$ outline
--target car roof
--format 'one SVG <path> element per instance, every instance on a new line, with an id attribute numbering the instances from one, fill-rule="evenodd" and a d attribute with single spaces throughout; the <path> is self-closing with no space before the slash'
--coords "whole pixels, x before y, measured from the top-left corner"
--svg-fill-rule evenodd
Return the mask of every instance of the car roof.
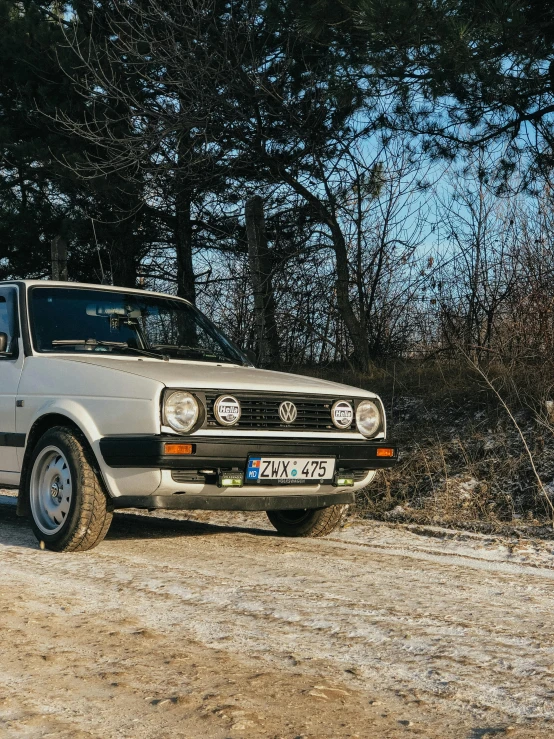
<path id="1" fill-rule="evenodd" d="M 21 280 L 16 279 L 14 280 L 0 281 L 0 286 L 5 285 L 23 284 L 28 287 L 40 286 L 45 287 L 62 287 L 92 289 L 114 292 L 125 292 L 135 294 L 147 294 L 165 297 L 169 297 L 183 300 L 188 303 L 185 299 L 165 293 L 137 288 L 128 288 L 111 285 L 107 285 L 95 283 L 86 283 L 66 281 L 38 280 L 25 279 Z"/>

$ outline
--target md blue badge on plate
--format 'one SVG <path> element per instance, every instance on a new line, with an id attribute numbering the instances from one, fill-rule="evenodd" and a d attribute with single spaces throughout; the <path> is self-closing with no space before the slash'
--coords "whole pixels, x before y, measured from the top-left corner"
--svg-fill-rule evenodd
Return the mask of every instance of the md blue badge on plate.
<path id="1" fill-rule="evenodd" d="M 247 472 L 247 476 L 246 476 L 248 480 L 257 480 L 259 476 L 261 464 L 261 458 L 250 458 L 248 464 Z"/>

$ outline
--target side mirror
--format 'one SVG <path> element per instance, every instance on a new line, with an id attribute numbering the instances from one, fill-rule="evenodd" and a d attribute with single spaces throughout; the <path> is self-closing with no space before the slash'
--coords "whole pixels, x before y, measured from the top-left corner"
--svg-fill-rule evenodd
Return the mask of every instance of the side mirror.
<path id="1" fill-rule="evenodd" d="M 8 336 L 6 333 L 0 332 L 0 354 L 6 354 L 7 352 L 8 340 Z"/>

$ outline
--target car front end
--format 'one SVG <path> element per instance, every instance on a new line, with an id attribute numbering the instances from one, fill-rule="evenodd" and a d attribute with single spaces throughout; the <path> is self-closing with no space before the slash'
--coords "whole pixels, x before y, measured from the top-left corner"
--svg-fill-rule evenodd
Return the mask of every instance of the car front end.
<path id="1" fill-rule="evenodd" d="M 100 440 L 102 458 L 110 468 L 158 468 L 161 472 L 161 483 L 153 496 L 124 495 L 117 499 L 117 506 L 157 508 L 192 508 L 246 510 L 318 507 L 352 502 L 356 491 L 370 483 L 377 469 L 389 467 L 397 462 L 397 448 L 386 440 L 386 420 L 382 402 L 376 395 L 344 386 L 304 377 L 245 367 L 241 374 L 256 375 L 256 385 L 265 385 L 268 389 L 249 390 L 232 387 L 184 388 L 166 387 L 160 398 L 160 433 L 112 435 Z M 298 384 L 306 388 L 298 393 Z"/>

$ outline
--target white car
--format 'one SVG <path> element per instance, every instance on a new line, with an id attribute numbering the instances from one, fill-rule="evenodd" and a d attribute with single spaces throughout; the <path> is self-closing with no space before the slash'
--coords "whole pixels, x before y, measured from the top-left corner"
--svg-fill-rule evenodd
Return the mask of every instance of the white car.
<path id="1" fill-rule="evenodd" d="M 108 530 L 115 508 L 167 509 L 264 510 L 279 533 L 290 536 L 321 536 L 333 530 L 356 491 L 369 483 L 377 469 L 395 464 L 398 450 L 386 441 L 386 418 L 379 398 L 371 392 L 313 378 L 255 368 L 245 354 L 188 302 L 165 294 L 103 286 L 42 281 L 0 282 L 0 485 L 18 487 L 18 515 L 30 516 L 35 535 L 44 546 L 55 551 L 86 551 L 101 542 Z"/>

